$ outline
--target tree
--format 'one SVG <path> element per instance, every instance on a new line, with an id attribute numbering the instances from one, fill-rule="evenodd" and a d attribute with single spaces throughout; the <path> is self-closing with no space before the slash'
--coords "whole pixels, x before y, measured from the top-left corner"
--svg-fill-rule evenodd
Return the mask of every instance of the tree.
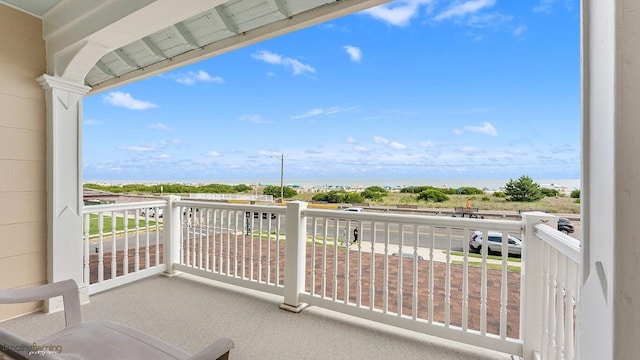
<path id="1" fill-rule="evenodd" d="M 271 195 L 275 197 L 273 198 L 279 198 L 281 194 L 281 190 L 280 186 L 277 186 L 269 185 L 264 187 L 263 192 L 264 195 Z M 286 186 L 282 188 L 283 192 L 284 198 L 291 198 L 297 195 L 297 191 L 296 191 L 291 188 L 287 186 Z"/>
<path id="2" fill-rule="evenodd" d="M 516 180 L 510 179 L 508 183 L 505 186 L 505 190 L 504 192 L 508 201 L 531 202 L 537 201 L 544 197 L 539 185 L 533 181 L 533 179 L 525 175 Z"/>
<path id="3" fill-rule="evenodd" d="M 429 189 L 420 193 L 417 198 L 419 200 L 438 202 L 448 201 L 450 199 L 449 198 L 446 194 L 439 190 L 433 189 Z"/>
<path id="4" fill-rule="evenodd" d="M 380 200 L 385 196 L 388 195 L 388 191 L 385 189 L 379 186 L 370 186 L 365 189 L 361 194 L 363 198 L 367 199 L 371 199 L 375 201 Z"/>

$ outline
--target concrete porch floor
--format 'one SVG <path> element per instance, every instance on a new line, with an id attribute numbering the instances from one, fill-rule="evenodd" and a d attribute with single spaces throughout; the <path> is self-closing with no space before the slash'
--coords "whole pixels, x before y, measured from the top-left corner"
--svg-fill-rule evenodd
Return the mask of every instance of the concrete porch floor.
<path id="1" fill-rule="evenodd" d="M 236 347 L 231 353 L 231 359 L 397 359 L 511 359 L 509 355 L 441 339 L 365 320 L 311 306 L 298 315 L 278 309 L 280 297 L 244 289 L 189 275 L 183 274 L 172 278 L 158 276 L 149 278 L 92 296 L 90 303 L 82 306 L 83 321 L 113 320 L 162 339 L 191 353 L 196 353 L 217 338 L 225 336 L 233 339 Z M 64 326 L 62 313 L 47 314 L 36 313 L 3 322 L 1 326 L 30 339 L 37 340 Z"/>

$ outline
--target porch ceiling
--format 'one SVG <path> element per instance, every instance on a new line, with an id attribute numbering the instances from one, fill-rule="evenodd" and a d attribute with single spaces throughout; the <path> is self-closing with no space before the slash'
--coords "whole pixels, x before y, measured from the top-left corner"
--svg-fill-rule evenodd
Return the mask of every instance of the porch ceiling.
<path id="1" fill-rule="evenodd" d="M 114 50 L 106 52 L 88 72 L 84 78 L 85 84 L 93 88 L 93 92 L 102 90 L 144 77 L 162 72 L 289 32 L 384 3 L 390 0 L 231 0 L 226 2 L 218 1 L 211 1 L 211 5 L 220 4 L 185 20 L 179 21 L 159 31 L 150 30 L 148 34 Z M 46 23 L 50 18 L 66 19 L 62 22 L 79 22 L 76 18 L 64 17 L 60 13 L 78 11 L 70 8 L 69 4 L 59 0 L 31 1 L 0 0 L 0 2 L 23 10 L 41 18 L 45 21 L 45 37 L 49 43 Z M 140 10 L 132 8 L 131 13 Z M 154 0 L 146 0 L 150 5 Z M 158 21 L 167 20 L 157 17 Z"/>

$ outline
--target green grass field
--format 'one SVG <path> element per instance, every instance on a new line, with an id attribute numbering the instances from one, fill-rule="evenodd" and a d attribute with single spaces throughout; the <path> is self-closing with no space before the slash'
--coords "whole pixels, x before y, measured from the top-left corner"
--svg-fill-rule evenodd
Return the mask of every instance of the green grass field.
<path id="1" fill-rule="evenodd" d="M 91 236 L 99 234 L 99 220 L 97 214 L 90 214 L 89 234 Z M 103 233 L 111 233 L 113 230 L 113 224 L 112 217 L 104 215 L 103 218 Z M 115 226 L 116 232 L 124 230 L 124 221 L 123 217 L 117 217 Z M 135 219 L 129 217 L 127 225 L 128 229 L 134 229 L 136 226 Z M 140 227 L 146 226 L 145 221 L 143 220 L 139 220 L 138 225 Z M 148 225 L 155 227 L 156 223 L 150 220 Z"/>
<path id="2" fill-rule="evenodd" d="M 481 211 L 542 211 L 550 213 L 573 214 L 580 214 L 580 204 L 570 197 L 547 197 L 535 202 L 511 202 L 504 199 L 488 195 L 448 195 L 450 200 L 442 202 L 426 202 L 417 200 L 417 194 L 413 194 L 392 192 L 380 201 L 376 201 L 366 200 L 373 206 L 393 206 L 400 204 L 416 205 L 422 208 L 439 208 L 452 210 L 455 207 L 464 207 L 466 203 L 467 199 L 471 198 L 471 207 L 477 207 Z M 310 202 L 314 194 L 310 193 L 297 194 L 294 199 Z M 488 200 L 481 200 L 484 198 L 488 198 Z"/>

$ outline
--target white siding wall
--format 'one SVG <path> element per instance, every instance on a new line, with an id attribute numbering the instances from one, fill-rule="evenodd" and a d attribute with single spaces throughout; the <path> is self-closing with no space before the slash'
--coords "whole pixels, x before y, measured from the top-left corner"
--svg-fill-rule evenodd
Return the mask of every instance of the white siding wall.
<path id="1" fill-rule="evenodd" d="M 46 71 L 45 44 L 42 38 L 42 23 L 39 19 L 0 4 L 0 279 L 0 288 L 26 287 L 46 283 L 46 200 L 45 185 L 46 157 L 45 104 L 44 91 L 35 79 Z M 0 305 L 0 319 L 5 319 L 31 310 L 39 304 L 21 305 Z"/>

